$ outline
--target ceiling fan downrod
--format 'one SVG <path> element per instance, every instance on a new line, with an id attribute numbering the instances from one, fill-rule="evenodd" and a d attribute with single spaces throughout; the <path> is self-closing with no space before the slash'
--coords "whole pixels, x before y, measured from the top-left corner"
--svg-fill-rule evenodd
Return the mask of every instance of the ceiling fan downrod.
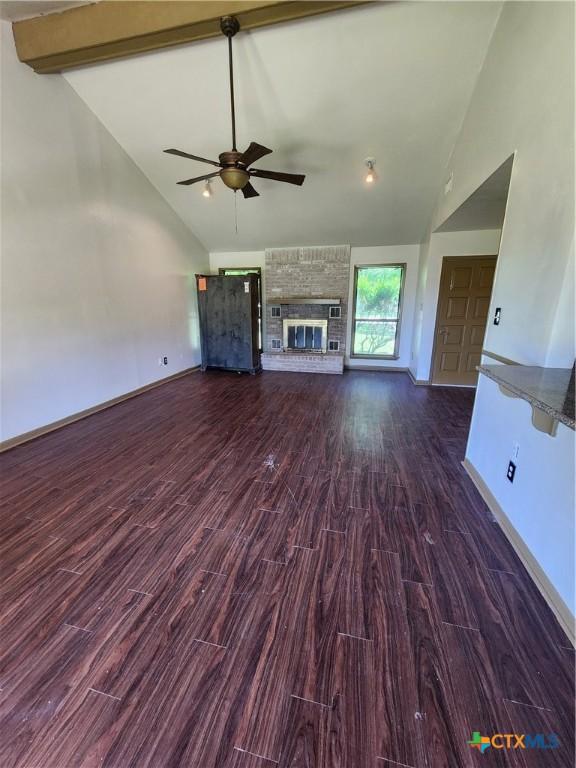
<path id="1" fill-rule="evenodd" d="M 232 151 L 237 152 L 236 139 L 235 103 L 234 96 L 233 62 L 232 47 L 232 38 L 236 35 L 240 28 L 237 18 L 233 16 L 225 16 L 221 18 L 220 25 L 221 30 L 228 40 L 229 68 L 230 91 L 231 111 L 232 133 Z"/>
<path id="2" fill-rule="evenodd" d="M 164 150 L 164 152 L 211 165 L 219 169 L 210 173 L 177 182 L 182 185 L 189 185 L 208 180 L 218 176 L 226 186 L 234 191 L 242 190 L 244 198 L 258 197 L 260 195 L 250 182 L 251 177 L 268 179 L 301 186 L 305 178 L 304 174 L 295 174 L 272 171 L 251 167 L 254 163 L 273 151 L 257 142 L 252 142 L 244 152 L 238 152 L 236 138 L 236 123 L 234 89 L 234 81 L 232 39 L 240 29 L 240 24 L 235 16 L 225 16 L 220 19 L 220 29 L 228 41 L 230 92 L 230 97 L 232 132 L 232 150 L 221 152 L 217 161 L 196 155 L 174 148 Z"/>

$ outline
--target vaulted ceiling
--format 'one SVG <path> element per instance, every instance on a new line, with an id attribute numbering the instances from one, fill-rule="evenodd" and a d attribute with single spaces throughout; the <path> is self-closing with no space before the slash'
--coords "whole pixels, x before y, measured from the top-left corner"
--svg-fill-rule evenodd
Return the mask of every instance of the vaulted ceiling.
<path id="1" fill-rule="evenodd" d="M 91 0 L 0 0 L 0 19 L 11 21 L 16 21 L 29 18 L 33 18 L 40 15 L 63 12 L 72 8 L 88 4 Z"/>
<path id="2" fill-rule="evenodd" d="M 235 39 L 238 144 L 240 149 L 254 140 L 275 150 L 256 165 L 262 168 L 307 173 L 303 188 L 262 180 L 253 182 L 262 196 L 247 200 L 229 191 L 217 178 L 212 199 L 201 197 L 202 186 L 178 187 L 176 181 L 211 171 L 209 166 L 164 154 L 163 148 L 176 147 L 212 159 L 231 147 L 226 40 L 215 39 L 67 72 L 64 76 L 208 250 L 260 249 L 268 246 L 332 243 L 360 245 L 415 243 L 421 241 L 444 181 L 448 162 L 500 11 L 500 3 L 471 2 L 379 3 L 239 34 Z M 365 157 L 376 157 L 377 184 L 369 187 L 363 183 Z"/>

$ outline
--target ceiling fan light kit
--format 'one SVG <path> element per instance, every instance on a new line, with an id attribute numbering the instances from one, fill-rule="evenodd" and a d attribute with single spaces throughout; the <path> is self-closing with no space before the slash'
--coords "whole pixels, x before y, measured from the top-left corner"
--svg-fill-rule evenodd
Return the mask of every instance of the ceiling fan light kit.
<path id="1" fill-rule="evenodd" d="M 376 162 L 375 158 L 369 157 L 364 162 L 365 166 L 369 169 L 365 177 L 365 182 L 368 184 L 372 184 L 376 179 L 376 175 L 374 169 Z"/>
<path id="2" fill-rule="evenodd" d="M 219 172 L 220 177 L 226 186 L 235 191 L 244 188 L 249 181 L 249 173 L 239 164 L 243 154 L 233 150 L 233 151 L 221 153 L 219 158 L 224 170 Z"/>
<path id="3" fill-rule="evenodd" d="M 251 167 L 252 164 L 273 151 L 255 142 L 251 142 L 248 148 L 243 152 L 238 152 L 236 144 L 236 129 L 232 45 L 232 38 L 236 35 L 240 28 L 238 20 L 233 16 L 223 16 L 220 25 L 221 30 L 228 40 L 230 91 L 232 134 L 232 150 L 223 152 L 219 156 L 219 162 L 198 156 L 176 149 L 167 149 L 163 152 L 194 160 L 212 165 L 220 169 L 209 174 L 184 180 L 176 183 L 187 186 L 202 181 L 207 182 L 203 195 L 209 198 L 212 194 L 209 185 L 210 179 L 219 176 L 225 185 L 234 191 L 242 190 L 245 199 L 260 196 L 250 181 L 250 177 L 263 178 L 301 186 L 305 180 L 305 175 L 268 171 Z"/>

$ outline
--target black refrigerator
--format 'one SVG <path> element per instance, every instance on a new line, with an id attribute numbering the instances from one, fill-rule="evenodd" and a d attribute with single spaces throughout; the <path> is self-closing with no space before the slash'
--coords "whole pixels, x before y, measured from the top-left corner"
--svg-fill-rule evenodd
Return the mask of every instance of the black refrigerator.
<path id="1" fill-rule="evenodd" d="M 208 368 L 217 368 L 254 373 L 260 369 L 259 329 L 258 325 L 259 309 L 259 293 L 258 276 L 254 274 L 240 275 L 196 275 L 199 312 L 202 366 L 203 372 Z"/>

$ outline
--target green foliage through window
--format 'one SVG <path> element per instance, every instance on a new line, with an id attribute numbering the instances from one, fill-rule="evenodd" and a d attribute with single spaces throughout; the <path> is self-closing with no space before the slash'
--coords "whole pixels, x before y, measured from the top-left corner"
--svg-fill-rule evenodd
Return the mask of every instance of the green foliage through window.
<path id="1" fill-rule="evenodd" d="M 353 354 L 359 356 L 395 356 L 404 268 L 401 264 L 389 266 L 358 267 L 356 271 L 356 285 Z"/>

